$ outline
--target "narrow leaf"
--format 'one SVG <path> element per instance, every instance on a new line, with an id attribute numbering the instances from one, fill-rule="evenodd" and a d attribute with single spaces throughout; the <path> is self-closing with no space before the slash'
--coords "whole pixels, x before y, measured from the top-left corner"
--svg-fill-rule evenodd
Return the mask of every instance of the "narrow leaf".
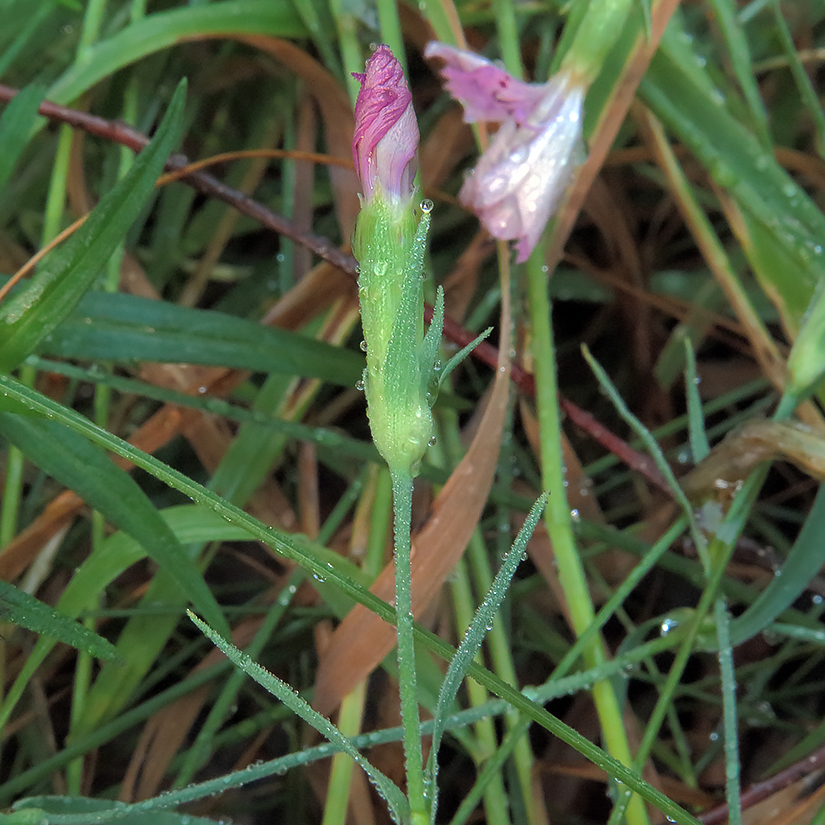
<path id="1" fill-rule="evenodd" d="M 112 462 L 101 450 L 86 439 L 57 422 L 0 412 L 0 434 L 16 446 L 34 463 L 49 475 L 76 492 L 92 507 L 104 514 L 107 519 L 137 540 L 151 557 L 171 576 L 194 605 L 212 620 L 215 625 L 228 634 L 228 627 L 219 606 L 194 563 L 187 559 L 181 546 L 167 524 L 131 476 Z"/>
<path id="2" fill-rule="evenodd" d="M 27 144 L 37 117 L 39 107 L 44 95 L 44 89 L 34 86 L 29 86 L 19 92 L 8 105 L 0 118 L 0 191 L 5 187 L 21 153 Z"/>
<path id="3" fill-rule="evenodd" d="M 444 730 L 444 720 L 449 712 L 469 666 L 478 652 L 485 636 L 490 628 L 506 595 L 513 576 L 526 550 L 527 543 L 532 535 L 546 505 L 548 494 L 544 493 L 532 507 L 511 548 L 507 553 L 486 597 L 477 610 L 450 664 L 442 684 L 434 717 L 434 725 L 428 770 L 433 799 L 432 812 L 433 822 L 436 814 L 438 753 Z"/>
<path id="4" fill-rule="evenodd" d="M 384 774 L 372 765 L 326 717 L 316 711 L 287 684 L 272 674 L 229 642 L 224 639 L 190 611 L 188 611 L 190 618 L 207 637 L 239 668 L 325 737 L 344 751 L 366 772 L 380 794 L 387 802 L 395 822 L 401 825 L 408 820 L 408 803 L 400 788 Z"/>
<path id="5" fill-rule="evenodd" d="M 435 363 L 442 335 L 444 318 L 444 289 L 439 285 L 431 321 L 422 345 L 420 359 L 420 364 L 422 379 L 426 390 L 433 376 Z"/>
<path id="6" fill-rule="evenodd" d="M 443 383 L 453 370 L 484 340 L 491 334 L 493 328 L 489 327 L 452 357 L 443 368 L 439 378 L 439 386 Z"/>
<path id="7" fill-rule="evenodd" d="M 40 634 L 49 636 L 57 640 L 102 659 L 112 660 L 118 658 L 114 646 L 89 629 L 23 591 L 0 579 L 0 617 L 10 622 Z"/>
<path id="8" fill-rule="evenodd" d="M 78 306 L 38 348 L 39 352 L 59 358 L 122 361 L 134 360 L 219 366 L 316 378 L 342 386 L 352 386 L 363 370 L 363 357 L 355 353 L 297 333 L 269 327 L 219 312 L 195 309 L 129 295 L 92 292 L 84 295 Z"/>
<path id="9" fill-rule="evenodd" d="M 730 641 L 733 646 L 739 645 L 764 629 L 776 618 L 794 603 L 823 565 L 825 552 L 825 486 L 821 485 L 809 514 L 781 570 L 781 575 L 776 575 L 752 605 L 741 615 L 730 622 Z"/>
<path id="10" fill-rule="evenodd" d="M 181 81 L 153 140 L 137 157 L 125 177 L 103 197 L 82 226 L 68 241 L 48 256 L 27 288 L 0 309 L 0 370 L 7 372 L 16 367 L 69 314 L 92 284 L 117 247 L 122 243 L 128 230 L 152 193 L 157 179 L 169 154 L 180 140 L 186 85 Z"/>
<path id="11" fill-rule="evenodd" d="M 217 825 L 216 821 L 202 817 L 167 811 L 123 811 L 124 806 L 122 802 L 114 803 L 110 800 L 65 796 L 39 796 L 28 798 L 15 805 L 15 813 L 0 818 L 0 822 L 11 825 L 35 822 L 39 825 L 47 825 L 71 822 L 81 823 L 88 825 L 113 812 L 122 815 L 110 818 L 119 825 Z M 31 814 L 38 814 L 36 817 L 25 818 Z"/>

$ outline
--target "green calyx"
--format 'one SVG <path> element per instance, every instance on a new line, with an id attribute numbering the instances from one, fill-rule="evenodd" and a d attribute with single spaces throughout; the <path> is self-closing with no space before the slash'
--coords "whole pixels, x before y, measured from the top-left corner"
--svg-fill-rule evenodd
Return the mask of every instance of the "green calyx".
<path id="1" fill-rule="evenodd" d="M 423 269 L 432 202 L 424 200 L 417 215 L 412 201 L 390 201 L 379 191 L 363 205 L 356 227 L 352 248 L 360 266 L 358 285 L 367 364 L 363 378 L 371 430 L 376 447 L 393 472 L 402 471 L 414 476 L 433 435 L 432 407 L 440 385 L 450 373 L 489 333 L 489 329 L 455 355 L 442 369 L 438 360 L 444 317 L 444 291 L 439 287 L 431 324 L 424 334 Z"/>
<path id="2" fill-rule="evenodd" d="M 425 451 L 433 432 L 429 386 L 433 376 L 442 323 L 432 324 L 425 338 L 423 327 L 423 264 L 431 205 L 426 201 L 418 218 L 411 201 L 393 202 L 378 192 L 364 204 L 357 223 L 353 247 L 360 264 L 358 285 L 367 361 L 364 379 L 370 425 L 376 446 L 392 470 L 405 470 L 413 474 Z"/>

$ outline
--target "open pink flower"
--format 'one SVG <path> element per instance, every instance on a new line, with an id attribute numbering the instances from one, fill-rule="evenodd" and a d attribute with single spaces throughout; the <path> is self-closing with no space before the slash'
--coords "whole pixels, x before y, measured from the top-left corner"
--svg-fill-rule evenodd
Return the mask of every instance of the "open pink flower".
<path id="1" fill-rule="evenodd" d="M 356 170 L 366 197 L 370 201 L 379 185 L 382 191 L 393 200 L 411 197 L 413 189 L 413 181 L 417 167 L 416 152 L 419 140 L 419 133 L 412 103 L 412 98 L 400 64 L 387 46 L 380 45 L 367 62 L 365 73 L 352 73 L 361 85 L 355 108 L 355 128 L 353 144 L 353 154 Z"/>
<path id="2" fill-rule="evenodd" d="M 425 49 L 425 57 L 440 57 L 446 64 L 441 70 L 447 90 L 464 105 L 464 118 L 466 122 L 489 121 L 503 124 L 460 191 L 460 202 L 474 211 L 491 235 L 500 240 L 516 240 L 519 263 L 528 258 L 570 183 L 581 144 L 581 122 L 585 89 L 563 74 L 557 75 L 544 84 L 533 84 L 520 81 L 481 56 L 437 42 L 430 42 Z"/>

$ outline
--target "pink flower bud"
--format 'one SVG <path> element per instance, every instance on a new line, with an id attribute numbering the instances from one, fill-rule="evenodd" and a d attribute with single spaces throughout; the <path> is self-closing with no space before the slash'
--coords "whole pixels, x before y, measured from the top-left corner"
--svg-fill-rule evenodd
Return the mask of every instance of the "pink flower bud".
<path id="1" fill-rule="evenodd" d="M 365 196 L 370 201 L 378 186 L 390 199 L 398 200 L 412 196 L 414 178 L 417 166 L 416 156 L 419 134 L 411 97 L 401 66 L 387 46 L 380 45 L 367 62 L 365 74 L 353 73 L 361 85 L 355 108 L 355 130 L 353 144 L 353 157 Z"/>
<path id="2" fill-rule="evenodd" d="M 518 262 L 526 260 L 537 243 L 547 222 L 558 206 L 570 182 L 581 147 L 581 123 L 585 89 L 566 75 L 558 74 L 545 84 L 525 84 L 481 56 L 433 41 L 426 46 L 425 57 L 441 57 L 447 63 L 441 71 L 448 91 L 465 106 L 464 119 L 469 122 L 481 120 L 503 123 L 461 189 L 460 201 L 474 211 L 491 235 L 500 240 L 517 240 Z"/>

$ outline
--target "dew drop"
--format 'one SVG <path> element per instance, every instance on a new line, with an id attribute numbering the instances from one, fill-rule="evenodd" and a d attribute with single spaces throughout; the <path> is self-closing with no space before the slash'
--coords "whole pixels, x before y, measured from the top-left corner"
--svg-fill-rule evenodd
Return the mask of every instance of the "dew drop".
<path id="1" fill-rule="evenodd" d="M 437 437 L 434 435 L 430 437 L 428 441 L 428 445 L 431 447 L 435 446 L 437 443 Z"/>
<path id="2" fill-rule="evenodd" d="M 420 205 L 421 211 L 426 214 L 431 213 L 434 207 L 433 201 L 429 199 L 424 199 Z"/>
<path id="3" fill-rule="evenodd" d="M 670 619 L 665 619 L 662 623 L 660 627 L 660 634 L 662 637 L 666 636 L 678 625 L 678 621 Z"/>
<path id="4" fill-rule="evenodd" d="M 364 391 L 365 387 L 364 379 L 360 379 L 356 382 L 355 386 L 356 390 L 360 391 Z"/>
<path id="5" fill-rule="evenodd" d="M 360 347 L 361 351 L 366 352 L 367 352 L 367 344 L 365 340 L 360 341 Z"/>

